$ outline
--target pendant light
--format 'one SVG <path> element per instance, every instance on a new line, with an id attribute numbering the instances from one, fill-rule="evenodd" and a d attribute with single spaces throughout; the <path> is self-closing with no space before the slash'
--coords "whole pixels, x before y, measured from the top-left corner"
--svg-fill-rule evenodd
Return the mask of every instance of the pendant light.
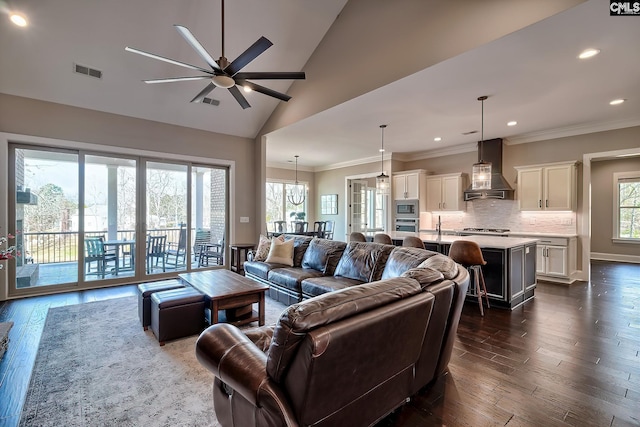
<path id="1" fill-rule="evenodd" d="M 384 195 L 388 195 L 390 192 L 390 177 L 384 173 L 384 167 L 383 163 L 384 157 L 384 130 L 388 125 L 380 125 L 381 131 L 381 149 L 379 150 L 381 154 L 381 174 L 376 177 L 376 182 L 377 194 Z"/>
<path id="2" fill-rule="evenodd" d="M 287 199 L 290 204 L 297 206 L 303 204 L 305 201 L 305 189 L 304 185 L 300 184 L 298 181 L 297 171 L 297 167 L 298 159 L 299 155 L 295 155 L 295 184 L 290 189 L 287 193 Z"/>
<path id="3" fill-rule="evenodd" d="M 483 161 L 484 122 L 484 101 L 489 97 L 485 96 L 480 96 L 478 99 L 482 105 L 481 136 L 479 154 L 479 162 L 472 165 L 472 190 L 476 190 L 491 189 L 491 163 Z"/>

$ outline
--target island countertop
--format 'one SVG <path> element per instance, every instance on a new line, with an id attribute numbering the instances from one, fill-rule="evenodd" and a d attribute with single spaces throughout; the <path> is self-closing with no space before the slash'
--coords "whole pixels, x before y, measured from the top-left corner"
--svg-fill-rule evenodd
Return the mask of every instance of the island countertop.
<path id="1" fill-rule="evenodd" d="M 469 236 L 443 235 L 439 236 L 435 233 L 422 233 L 400 232 L 389 232 L 388 235 L 394 240 L 401 240 L 408 236 L 417 236 L 424 242 L 442 244 L 450 244 L 457 240 L 474 241 L 482 248 L 486 248 L 507 249 L 534 243 L 540 239 L 523 237 L 508 237 L 481 235 Z"/>

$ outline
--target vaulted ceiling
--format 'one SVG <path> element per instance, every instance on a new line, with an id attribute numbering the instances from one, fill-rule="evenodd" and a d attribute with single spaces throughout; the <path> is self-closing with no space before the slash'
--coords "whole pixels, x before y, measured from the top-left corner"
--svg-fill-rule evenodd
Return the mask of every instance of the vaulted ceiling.
<path id="1" fill-rule="evenodd" d="M 282 165 L 299 153 L 301 167 L 321 169 L 333 165 L 379 158 L 380 124 L 389 124 L 385 134 L 386 150 L 403 159 L 425 151 L 444 151 L 478 141 L 481 128 L 481 106 L 476 97 L 485 95 L 484 139 L 500 137 L 516 143 L 551 137 L 640 125 L 640 48 L 640 17 L 610 17 L 607 2 L 590 0 L 459 54 L 452 56 L 391 82 L 377 86 L 274 130 L 267 129 L 267 157 L 269 164 Z M 254 92 L 245 95 L 252 107 L 244 111 L 225 89 L 215 89 L 209 96 L 221 102 L 218 106 L 188 103 L 206 84 L 201 81 L 147 85 L 141 80 L 199 74 L 183 68 L 124 51 L 126 45 L 199 66 L 207 66 L 176 31 L 172 24 L 186 25 L 215 59 L 221 55 L 220 1 L 120 0 L 105 1 L 57 0 L 53 2 L 25 0 L 9 2 L 4 9 L 19 9 L 29 18 L 29 27 L 17 28 L 4 18 L 0 24 L 0 92 L 15 95 L 250 138 L 257 137 L 274 112 L 289 107 L 274 99 Z M 324 37 L 331 36 L 332 24 L 346 7 L 346 0 L 299 1 L 285 0 L 232 0 L 225 3 L 225 56 L 232 60 L 262 35 L 274 44 L 242 71 L 306 71 Z M 316 76 L 307 72 L 307 80 L 293 83 L 287 80 L 261 81 L 263 85 L 281 92 L 303 92 Z M 416 53 L 397 40 L 397 57 L 379 57 L 386 66 Z M 74 64 L 95 68 L 103 72 L 101 80 L 74 73 Z M 579 60 L 576 55 L 589 46 L 600 50 L 600 54 L 588 60 Z M 337 82 L 348 73 L 344 63 L 331 64 Z M 427 2 L 436 14 L 442 0 Z M 622 105 L 610 106 L 609 101 L 618 98 L 627 99 Z M 392 28 L 379 28 L 391 39 L 395 36 Z M 370 24 L 363 13 L 362 22 L 350 21 L 362 26 Z M 363 38 L 362 49 L 376 49 Z M 358 81 L 349 77 L 349 83 L 357 87 Z M 512 120 L 519 122 L 515 127 L 506 126 Z"/>

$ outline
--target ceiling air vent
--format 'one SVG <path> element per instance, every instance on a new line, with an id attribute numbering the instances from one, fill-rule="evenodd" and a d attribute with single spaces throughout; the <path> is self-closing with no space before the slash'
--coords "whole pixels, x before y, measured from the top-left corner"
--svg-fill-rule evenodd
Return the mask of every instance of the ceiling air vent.
<path id="1" fill-rule="evenodd" d="M 95 69 L 90 68 L 82 65 L 76 64 L 74 64 L 74 68 L 76 73 L 81 74 L 99 79 L 102 78 L 102 71 Z"/>
<path id="2" fill-rule="evenodd" d="M 474 134 L 479 132 L 476 130 L 472 130 L 474 131 L 463 132 L 462 135 L 469 135 Z"/>
<path id="3" fill-rule="evenodd" d="M 220 101 L 215 99 L 210 99 L 212 98 L 205 97 L 204 99 L 203 97 L 202 103 L 205 103 L 214 106 L 218 106 L 220 103 Z"/>

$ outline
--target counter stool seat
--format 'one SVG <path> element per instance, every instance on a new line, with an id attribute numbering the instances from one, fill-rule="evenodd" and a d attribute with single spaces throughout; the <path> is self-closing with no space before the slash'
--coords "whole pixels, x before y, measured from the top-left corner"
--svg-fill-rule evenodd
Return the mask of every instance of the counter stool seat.
<path id="1" fill-rule="evenodd" d="M 146 331 L 151 323 L 151 303 L 150 298 L 153 293 L 157 292 L 185 287 L 185 284 L 181 280 L 176 278 L 177 279 L 171 279 L 151 282 L 143 283 L 138 285 L 138 314 L 144 330 Z"/>
<path id="2" fill-rule="evenodd" d="M 205 325 L 205 317 L 204 312 L 205 300 L 205 296 L 197 290 L 189 286 L 184 288 L 169 290 L 153 293 L 151 296 L 151 328 L 154 334 L 157 338 L 161 347 L 167 341 L 201 333 Z"/>
<path id="3" fill-rule="evenodd" d="M 473 272 L 475 290 L 478 300 L 481 316 L 484 316 L 484 312 L 482 300 L 482 296 L 486 298 L 487 308 L 490 308 L 486 287 L 481 267 L 487 263 L 483 258 L 481 250 L 479 246 L 476 242 L 460 240 L 456 240 L 451 244 L 449 252 L 449 257 L 466 268 Z"/>

